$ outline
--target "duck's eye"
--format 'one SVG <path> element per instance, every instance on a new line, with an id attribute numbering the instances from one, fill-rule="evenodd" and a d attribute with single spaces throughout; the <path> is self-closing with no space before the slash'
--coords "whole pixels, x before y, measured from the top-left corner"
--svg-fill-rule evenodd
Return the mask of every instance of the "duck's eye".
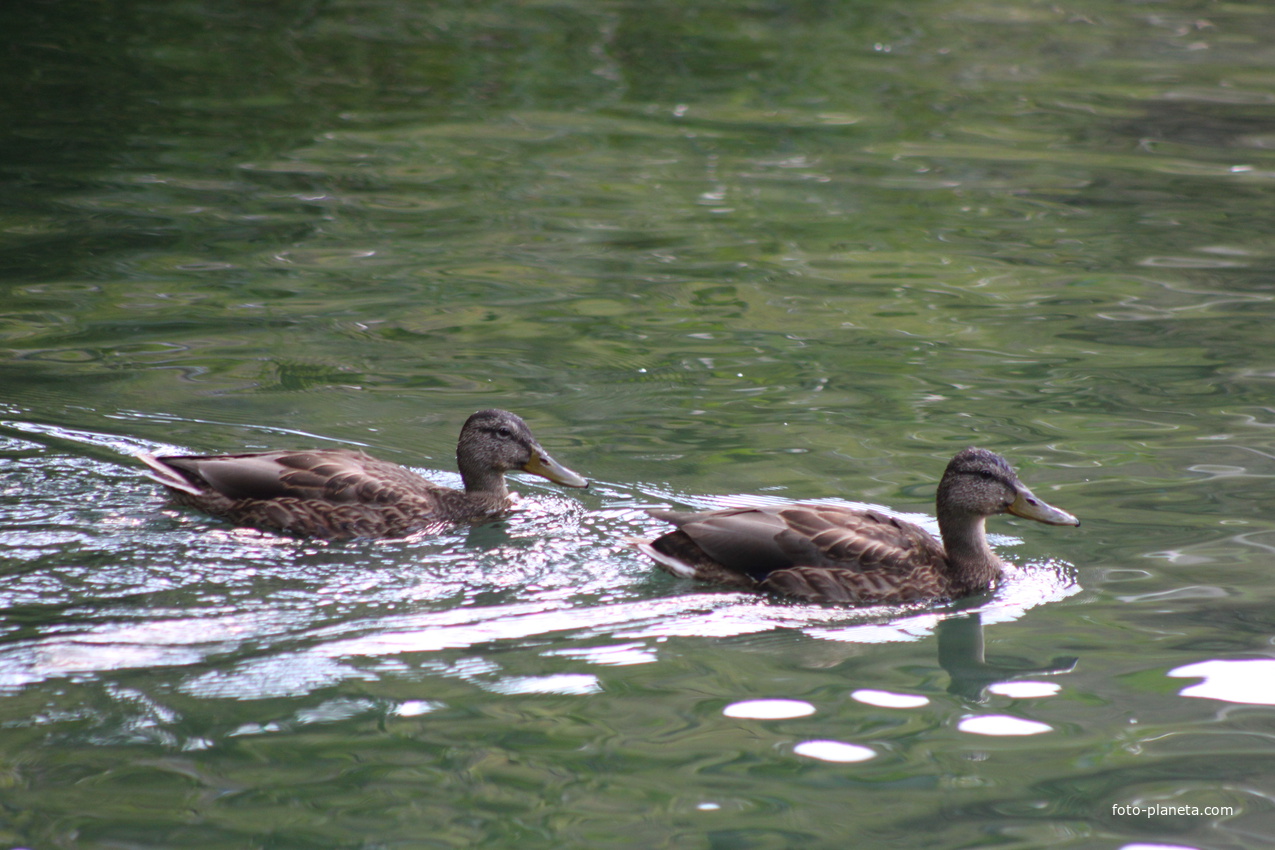
<path id="1" fill-rule="evenodd" d="M 502 439 L 508 439 L 512 437 L 512 432 L 508 427 L 501 427 L 497 428 L 495 433 Z"/>
<path id="2" fill-rule="evenodd" d="M 994 480 L 996 476 L 991 472 L 987 470 L 979 470 L 977 474 L 981 478 L 985 480 Z"/>

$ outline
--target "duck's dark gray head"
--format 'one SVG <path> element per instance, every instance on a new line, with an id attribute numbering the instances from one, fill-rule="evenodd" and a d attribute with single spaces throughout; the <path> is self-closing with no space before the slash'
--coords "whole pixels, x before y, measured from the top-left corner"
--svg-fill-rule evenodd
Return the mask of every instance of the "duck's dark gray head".
<path id="1" fill-rule="evenodd" d="M 472 414 L 462 428 L 457 449 L 457 461 L 467 491 L 503 488 L 504 472 L 519 470 L 529 472 L 567 487 L 588 487 L 588 481 L 556 461 L 542 448 L 524 421 L 512 412 L 496 409 L 486 409 Z"/>
<path id="2" fill-rule="evenodd" d="M 974 516 L 984 517 L 1002 513 L 1007 513 L 1053 525 L 1080 525 L 1079 520 L 1070 514 L 1052 506 L 1035 496 L 1018 478 L 1012 466 L 1000 455 L 985 449 L 969 447 L 956 454 L 948 465 L 938 488 L 937 505 L 939 514 Z"/>

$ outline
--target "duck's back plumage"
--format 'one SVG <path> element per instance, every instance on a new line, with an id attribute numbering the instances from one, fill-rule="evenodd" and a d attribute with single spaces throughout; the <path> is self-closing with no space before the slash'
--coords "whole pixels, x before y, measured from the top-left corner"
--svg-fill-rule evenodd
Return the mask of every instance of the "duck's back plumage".
<path id="1" fill-rule="evenodd" d="M 736 586 L 754 588 L 813 600 L 853 603 L 903 602 L 942 595 L 946 583 L 939 568 L 945 561 L 942 545 L 920 527 L 879 512 L 831 505 L 796 504 L 693 513 L 651 511 L 652 515 L 678 526 L 678 530 L 641 546 L 646 552 L 675 574 Z"/>
<path id="2" fill-rule="evenodd" d="M 896 604 L 928 599 L 956 598 L 991 588 L 1005 566 L 987 545 L 983 523 L 987 517 L 1006 512 L 1049 524 L 1078 525 L 1076 518 L 1041 501 L 1021 482 L 1007 461 L 991 451 L 970 447 L 953 456 L 935 494 L 942 543 L 920 527 L 881 512 L 834 505 L 802 504 L 737 508 L 697 513 L 656 510 L 649 513 L 678 527 L 675 531 L 636 544 L 664 569 L 676 575 L 732 586 L 773 592 L 812 601 L 855 604 Z"/>
<path id="3" fill-rule="evenodd" d="M 507 507 L 506 498 L 485 499 L 437 484 L 406 468 L 359 452 L 346 450 L 311 450 L 204 456 L 139 456 L 155 473 L 154 478 L 167 487 L 174 502 L 240 523 L 319 537 L 400 537 L 435 524 L 485 518 Z"/>
<path id="4" fill-rule="evenodd" d="M 510 509 L 515 496 L 506 489 L 505 471 L 522 470 L 570 487 L 587 487 L 587 481 L 548 456 L 519 417 L 506 411 L 492 409 L 475 412 L 466 422 L 458 442 L 457 458 L 465 488 L 459 491 L 434 483 L 409 469 L 354 450 L 329 449 L 198 456 L 161 456 L 145 453 L 138 456 L 150 469 L 150 477 L 167 488 L 174 502 L 243 524 L 326 538 L 398 537 L 445 524 L 485 519 Z"/>
<path id="5" fill-rule="evenodd" d="M 379 460 L 360 451 L 334 450 L 283 451 L 230 455 L 164 457 L 162 466 L 179 472 L 187 484 L 198 489 L 213 489 L 226 498 L 259 500 L 277 498 L 322 499 L 338 503 L 367 502 L 393 504 L 413 495 L 430 497 L 446 489 L 399 465 Z"/>

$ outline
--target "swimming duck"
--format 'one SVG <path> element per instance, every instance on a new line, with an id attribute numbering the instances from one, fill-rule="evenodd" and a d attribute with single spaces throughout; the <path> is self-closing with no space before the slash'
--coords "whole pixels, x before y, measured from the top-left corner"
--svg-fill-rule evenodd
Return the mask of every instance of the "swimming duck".
<path id="1" fill-rule="evenodd" d="M 650 514 L 678 527 L 652 541 L 638 541 L 638 547 L 673 575 L 819 602 L 851 604 L 894 604 L 922 600 L 953 599 L 989 589 L 1000 575 L 1004 563 L 991 551 L 985 536 L 985 518 L 1005 512 L 1051 525 L 1079 525 L 1077 518 L 1038 499 L 1018 478 L 1010 464 L 996 452 L 970 447 L 956 454 L 948 465 L 936 492 L 937 515 L 942 544 L 920 527 L 879 512 L 832 505 L 802 504 L 739 508 L 693 513 L 651 509 Z"/>
<path id="2" fill-rule="evenodd" d="M 508 490 L 504 473 L 513 470 L 526 471 L 567 487 L 588 487 L 586 479 L 558 463 L 541 447 L 522 418 L 508 411 L 491 409 L 475 412 L 462 427 L 457 448 L 457 461 L 465 489 L 455 490 L 432 482 L 407 468 L 352 450 L 331 449 L 206 456 L 159 456 L 144 452 L 137 456 L 150 468 L 148 476 L 166 488 L 176 504 L 193 507 L 237 523 L 324 538 L 399 537 L 433 525 L 486 519 L 509 510 L 517 496 Z"/>

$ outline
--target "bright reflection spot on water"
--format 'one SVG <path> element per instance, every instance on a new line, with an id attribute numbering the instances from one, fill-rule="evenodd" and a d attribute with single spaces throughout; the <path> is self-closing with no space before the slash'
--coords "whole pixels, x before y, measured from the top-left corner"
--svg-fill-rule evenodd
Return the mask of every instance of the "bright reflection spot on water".
<path id="1" fill-rule="evenodd" d="M 602 692 L 602 688 L 597 678 L 589 674 L 558 674 L 545 676 L 520 676 L 510 677 L 488 686 L 489 690 L 505 694 L 526 694 L 533 693 L 579 695 Z"/>
<path id="2" fill-rule="evenodd" d="M 1203 678 L 1202 682 L 1186 687 L 1179 694 L 1186 697 L 1206 698 L 1242 704 L 1275 705 L 1275 659 L 1238 659 L 1234 660 L 1211 660 L 1178 667 L 1168 673 L 1168 677 Z"/>
<path id="3" fill-rule="evenodd" d="M 241 664 L 230 670 L 211 670 L 197 675 L 178 686 L 181 692 L 204 698 L 258 699 L 297 696 L 350 679 L 372 680 L 372 675 L 332 660 L 308 654 L 304 655 L 287 655 L 255 660 Z"/>
<path id="4" fill-rule="evenodd" d="M 697 804 L 696 809 L 703 811 L 715 811 L 721 808 L 720 804 L 707 802 Z"/>
<path id="5" fill-rule="evenodd" d="M 1024 736 L 1040 734 L 1052 731 L 1052 727 L 1043 723 L 1002 715 L 969 716 L 958 723 L 958 730 L 968 733 L 989 736 Z"/>
<path id="6" fill-rule="evenodd" d="M 132 645 L 96 645 L 66 640 L 54 640 L 38 646 L 33 652 L 19 646 L 15 652 L 6 654 L 14 657 L 0 658 L 0 689 L 14 689 L 48 678 L 92 671 L 115 670 L 194 664 L 203 659 L 201 653 L 195 648 L 163 646 L 152 647 Z"/>
<path id="7" fill-rule="evenodd" d="M 881 623 L 856 624 L 846 627 L 822 628 L 808 628 L 808 633 L 813 637 L 829 640 L 857 643 L 873 643 L 906 642 L 928 637 L 943 618 L 941 614 L 928 612 L 917 615 L 904 616 Z"/>
<path id="8" fill-rule="evenodd" d="M 374 704 L 368 700 L 354 699 L 336 699 L 327 701 L 317 706 L 298 711 L 295 716 L 296 722 L 301 724 L 330 723 L 353 718 L 370 711 L 374 708 Z"/>
<path id="9" fill-rule="evenodd" d="M 398 716 L 403 717 L 408 717 L 419 716 L 437 710 L 442 707 L 441 703 L 425 700 L 409 700 L 401 703 L 396 707 L 393 713 Z"/>
<path id="10" fill-rule="evenodd" d="M 1192 845 L 1179 845 L 1140 843 L 1122 845 L 1118 850 L 1198 850 L 1198 848 Z"/>
<path id="11" fill-rule="evenodd" d="M 813 740 L 801 743 L 794 747 L 794 752 L 800 755 L 819 760 L 831 762 L 847 763 L 864 761 L 875 757 L 876 753 L 869 748 L 857 745 L 828 740 Z"/>
<path id="12" fill-rule="evenodd" d="M 1061 686 L 1055 683 L 1034 681 L 1016 681 L 1014 682 L 1002 682 L 991 685 L 987 690 L 991 693 L 1018 699 L 1031 698 L 1040 698 L 1054 696 L 1061 690 Z"/>
<path id="13" fill-rule="evenodd" d="M 801 701 L 782 699 L 762 699 L 739 702 L 729 705 L 723 710 L 723 714 L 729 717 L 755 719 L 783 719 L 807 716 L 815 713 L 814 705 Z"/>
<path id="14" fill-rule="evenodd" d="M 888 708 L 913 708 L 929 704 L 928 698 L 918 695 L 899 694 L 885 691 L 866 689 L 861 689 L 853 692 L 850 696 L 859 702 L 871 705 Z"/>
<path id="15" fill-rule="evenodd" d="M 273 722 L 266 724 L 250 723 L 244 724 L 229 732 L 227 736 L 231 737 L 268 734 L 280 732 L 282 728 L 279 724 Z"/>
<path id="16" fill-rule="evenodd" d="M 573 658 L 592 663 L 609 666 L 624 666 L 653 663 L 658 660 L 658 655 L 641 643 L 627 643 L 614 645 L 579 648 L 570 648 L 547 651 L 545 655 L 556 655 Z"/>

